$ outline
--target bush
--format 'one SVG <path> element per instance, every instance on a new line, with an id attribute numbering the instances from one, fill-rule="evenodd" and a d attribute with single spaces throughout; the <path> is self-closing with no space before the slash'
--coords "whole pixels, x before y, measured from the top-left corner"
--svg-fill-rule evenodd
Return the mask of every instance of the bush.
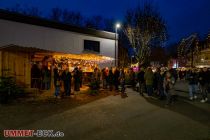
<path id="1" fill-rule="evenodd" d="M 90 89 L 90 93 L 91 95 L 95 95 L 98 94 L 98 90 L 100 89 L 100 81 L 98 80 L 94 80 L 90 82 L 92 83 L 89 84 Z"/>
<path id="2" fill-rule="evenodd" d="M 0 103 L 7 103 L 9 99 L 9 98 L 14 99 L 16 98 L 24 95 L 24 90 L 18 86 L 17 86 L 13 77 L 0 77 Z"/>
<path id="3" fill-rule="evenodd" d="M 99 92 L 98 91 L 98 90 L 91 90 L 90 89 L 89 94 L 95 96 L 96 94 L 97 96 Z"/>

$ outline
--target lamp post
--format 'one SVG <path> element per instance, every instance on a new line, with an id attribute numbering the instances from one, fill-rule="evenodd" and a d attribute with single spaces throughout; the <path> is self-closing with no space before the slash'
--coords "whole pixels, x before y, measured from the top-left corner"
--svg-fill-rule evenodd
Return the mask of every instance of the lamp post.
<path id="1" fill-rule="evenodd" d="M 132 60 L 134 57 L 132 54 L 131 59 L 131 69 L 132 67 Z"/>
<path id="2" fill-rule="evenodd" d="M 117 29 L 121 27 L 120 23 L 117 23 L 115 26 L 115 66 L 117 66 L 117 38 L 118 40 L 117 35 Z"/>

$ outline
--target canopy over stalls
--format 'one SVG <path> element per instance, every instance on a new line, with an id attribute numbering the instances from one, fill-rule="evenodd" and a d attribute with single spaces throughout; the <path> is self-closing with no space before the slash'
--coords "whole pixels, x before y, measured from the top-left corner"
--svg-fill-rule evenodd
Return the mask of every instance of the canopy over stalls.
<path id="1" fill-rule="evenodd" d="M 33 47 L 25 47 L 12 44 L 11 44 L 4 46 L 0 47 L 0 51 L 3 50 L 8 51 L 19 52 L 32 53 L 36 52 L 49 53 L 53 53 L 53 51 L 46 50 Z"/>
<path id="2" fill-rule="evenodd" d="M 53 57 L 57 59 L 68 58 L 74 60 L 78 60 L 89 61 L 97 63 L 104 63 L 108 61 L 113 61 L 114 59 L 110 57 L 100 55 L 94 54 L 55 54 Z"/>
<path id="3" fill-rule="evenodd" d="M 94 68 L 100 66 L 98 67 L 103 66 L 103 64 L 111 63 L 109 64 L 111 65 L 114 59 L 113 58 L 100 55 L 96 54 L 54 54 L 53 57 L 57 63 L 68 63 L 70 67 L 70 71 L 71 70 L 75 67 L 78 66 L 82 68 L 84 72 L 93 72 L 93 70 Z"/>
<path id="4" fill-rule="evenodd" d="M 108 64 L 111 66 L 114 61 L 114 58 L 109 57 L 100 55 L 98 54 L 88 52 L 84 52 L 81 54 L 68 54 L 60 52 L 56 52 L 48 50 L 41 49 L 32 47 L 24 47 L 11 44 L 6 46 L 0 47 L 0 50 L 9 51 L 11 51 L 17 53 L 25 53 L 30 54 L 30 61 L 33 62 L 42 62 L 43 60 L 47 61 L 50 61 L 54 60 L 57 64 L 69 64 L 71 70 L 77 66 L 81 67 L 85 72 L 92 72 L 94 68 L 99 66 L 100 68 L 107 66 L 106 64 Z"/>

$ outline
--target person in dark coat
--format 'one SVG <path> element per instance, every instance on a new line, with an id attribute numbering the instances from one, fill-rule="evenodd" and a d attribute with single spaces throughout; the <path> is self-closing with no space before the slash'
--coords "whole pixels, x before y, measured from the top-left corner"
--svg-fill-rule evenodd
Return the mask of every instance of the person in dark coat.
<path id="1" fill-rule="evenodd" d="M 157 78 L 158 74 L 157 71 L 155 72 L 154 73 L 153 85 L 153 89 L 154 93 L 158 94 L 158 76 Z"/>
<path id="2" fill-rule="evenodd" d="M 83 75 L 83 73 L 81 67 L 79 67 L 79 80 L 80 88 L 82 88 Z"/>
<path id="3" fill-rule="evenodd" d="M 105 68 L 103 68 L 102 71 L 102 79 L 103 89 L 106 89 L 106 82 L 105 75 L 106 77 L 105 72 Z"/>
<path id="4" fill-rule="evenodd" d="M 110 68 L 109 71 L 108 80 L 109 78 L 108 83 L 109 81 L 109 88 L 111 92 L 113 88 L 113 75 L 112 68 Z"/>
<path id="5" fill-rule="evenodd" d="M 35 64 L 32 66 L 31 73 L 32 80 L 31 85 L 32 88 L 36 88 L 41 89 L 41 69 L 37 66 L 39 65 Z"/>
<path id="6" fill-rule="evenodd" d="M 172 75 L 175 79 L 175 83 L 176 82 L 178 78 L 178 74 L 176 69 L 171 69 L 169 70 Z"/>
<path id="7" fill-rule="evenodd" d="M 74 91 L 80 91 L 80 77 L 81 79 L 80 74 L 78 67 L 77 66 L 74 70 L 74 77 L 73 75 L 74 79 Z"/>
<path id="8" fill-rule="evenodd" d="M 179 71 L 179 79 L 182 80 L 183 78 L 183 73 L 180 69 Z"/>
<path id="9" fill-rule="evenodd" d="M 152 96 L 153 92 L 153 85 L 154 79 L 154 75 L 151 68 L 149 67 L 145 73 L 144 76 L 146 87 L 148 96 Z"/>
<path id="10" fill-rule="evenodd" d="M 171 73 L 169 72 L 171 71 L 167 71 L 165 75 L 164 74 L 163 85 L 165 94 L 167 98 L 166 103 L 165 107 L 166 106 L 167 107 L 169 105 L 174 103 L 175 99 L 176 95 L 175 97 L 174 87 L 175 83 L 175 79 Z"/>
<path id="11" fill-rule="evenodd" d="M 67 65 L 64 65 L 64 70 L 62 74 L 62 78 L 64 85 L 64 91 L 66 96 L 70 96 L 71 92 L 71 80 L 72 78 L 71 73 L 70 73 Z"/>
<path id="12" fill-rule="evenodd" d="M 208 70 L 207 72 L 207 68 L 204 68 L 202 71 L 202 68 L 199 74 L 199 81 L 201 89 L 202 98 L 201 102 L 204 103 L 208 101 L 207 95 L 208 91 L 209 81 L 208 82 L 209 75 L 210 77 Z"/>
<path id="13" fill-rule="evenodd" d="M 130 75 L 131 83 L 133 90 L 135 90 L 136 82 L 136 81 L 135 73 L 132 67 L 130 70 Z"/>
<path id="14" fill-rule="evenodd" d="M 160 69 L 157 69 L 156 76 L 157 80 L 156 78 L 157 82 L 157 92 L 159 96 L 159 98 L 161 101 L 164 97 L 164 86 L 163 88 L 164 81 L 164 77 L 165 76 L 161 75 L 161 73 Z"/>
<path id="15" fill-rule="evenodd" d="M 143 68 L 141 68 L 137 76 L 137 77 L 139 84 L 139 94 L 143 96 L 143 93 L 145 88 L 145 84 L 144 75 L 145 73 Z"/>
<path id="16" fill-rule="evenodd" d="M 189 97 L 190 100 L 197 99 L 197 93 L 196 93 L 198 81 L 198 75 L 195 71 L 195 69 L 193 69 L 189 72 L 189 76 L 188 74 L 187 78 L 189 82 L 188 81 L 189 85 L 189 93 L 190 99 Z"/>
<path id="17" fill-rule="evenodd" d="M 61 82 L 61 73 L 60 75 L 57 68 L 58 67 L 54 68 L 53 73 L 54 71 L 54 80 L 55 94 L 54 92 L 55 96 L 55 97 L 59 97 L 58 96 L 60 92 Z"/>
<path id="18" fill-rule="evenodd" d="M 125 74 L 124 69 L 122 69 L 120 70 L 119 79 L 121 87 L 121 97 L 123 98 L 128 97 L 125 91 Z"/>
<path id="19" fill-rule="evenodd" d="M 117 67 L 114 73 L 114 80 L 115 90 L 119 90 L 119 82 L 120 72 Z"/>
<path id="20" fill-rule="evenodd" d="M 42 72 L 43 77 L 42 81 L 44 85 L 44 90 L 49 90 L 50 88 L 50 82 L 51 80 L 50 77 L 51 79 L 51 75 L 50 71 L 47 66 L 44 66 Z"/>
<path id="21" fill-rule="evenodd" d="M 109 70 L 107 66 L 104 71 L 105 81 L 105 88 L 106 90 L 109 82 Z"/>

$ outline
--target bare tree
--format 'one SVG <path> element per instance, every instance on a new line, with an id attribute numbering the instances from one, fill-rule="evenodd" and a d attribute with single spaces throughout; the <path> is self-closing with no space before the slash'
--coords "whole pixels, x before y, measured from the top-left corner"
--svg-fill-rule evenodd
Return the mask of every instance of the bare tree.
<path id="1" fill-rule="evenodd" d="M 103 24 L 103 18 L 100 16 L 94 16 L 87 18 L 85 22 L 85 27 L 89 28 L 100 29 L 102 28 Z"/>
<path id="2" fill-rule="evenodd" d="M 155 46 L 157 42 L 162 42 L 166 40 L 166 26 L 162 18 L 159 13 L 158 14 L 156 7 L 155 9 L 151 3 L 144 3 L 146 4 L 142 7 L 138 6 L 138 7 L 134 9 L 128 10 L 125 16 L 125 21 L 124 30 L 123 30 L 128 39 L 131 46 L 134 50 L 135 56 L 139 63 L 139 66 L 143 65 L 146 61 L 146 59 L 150 56 L 151 50 L 151 46 Z M 159 43 L 158 46 L 160 45 Z"/>
<path id="3" fill-rule="evenodd" d="M 114 32 L 114 21 L 116 21 L 112 18 L 106 18 L 103 20 L 104 24 L 104 28 L 102 28 L 106 31 Z"/>
<path id="4" fill-rule="evenodd" d="M 64 10 L 62 14 L 62 21 L 65 23 L 78 26 L 83 26 L 84 18 L 81 14 L 80 12 L 76 12 L 72 11 Z"/>
<path id="5" fill-rule="evenodd" d="M 19 13 L 22 13 L 22 9 L 20 4 L 16 4 L 10 8 L 7 8 L 8 11 Z"/>
<path id="6" fill-rule="evenodd" d="M 7 10 L 13 12 L 22 14 L 32 16 L 41 17 L 42 16 L 42 12 L 36 7 L 31 7 L 23 6 L 19 4 L 15 4 L 13 7 L 9 8 L 7 8 Z"/>
<path id="7" fill-rule="evenodd" d="M 42 12 L 36 7 L 29 7 L 25 9 L 23 9 L 23 13 L 26 15 L 38 17 L 41 17 L 42 16 Z"/>
<path id="8" fill-rule="evenodd" d="M 52 20 L 57 21 L 61 21 L 62 15 L 63 10 L 57 7 L 56 8 L 52 8 L 49 18 Z"/>

